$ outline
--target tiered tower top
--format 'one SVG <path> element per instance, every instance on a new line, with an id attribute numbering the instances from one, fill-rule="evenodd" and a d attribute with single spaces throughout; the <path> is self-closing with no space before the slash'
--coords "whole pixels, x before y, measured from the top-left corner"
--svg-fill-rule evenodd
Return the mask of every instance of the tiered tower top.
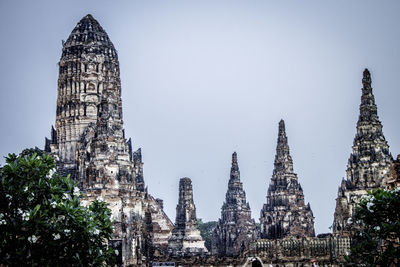
<path id="1" fill-rule="evenodd" d="M 105 56 L 110 58 L 117 59 L 117 53 L 115 49 L 113 44 L 105 31 L 98 22 L 98 21 L 94 19 L 92 15 L 88 14 L 80 20 L 76 26 L 71 33 L 67 40 L 63 45 L 62 58 L 71 57 L 80 58 L 84 54 L 92 53 L 101 54 Z"/>
<path id="2" fill-rule="evenodd" d="M 231 208 L 236 211 L 240 205 L 239 211 L 243 211 L 242 210 L 247 212 L 250 218 L 250 210 L 249 205 L 246 201 L 246 195 L 243 189 L 243 185 L 240 179 L 240 172 L 237 158 L 237 154 L 235 151 L 232 155 L 232 164 L 230 174 L 230 178 L 228 184 L 228 190 L 226 194 L 226 199 L 223 205 L 222 210 L 222 216 L 224 216 L 224 212 L 227 208 Z M 232 220 L 233 218 L 229 219 Z"/>
<path id="3" fill-rule="evenodd" d="M 284 176 L 288 174 L 294 174 L 293 167 L 293 161 L 290 152 L 287 137 L 286 135 L 285 124 L 283 120 L 282 119 L 279 123 L 278 136 L 276 152 L 275 160 L 274 165 L 273 178 L 285 178 L 288 176 Z M 293 177 L 296 179 L 297 181 L 297 177 Z M 285 174 L 283 176 L 280 174 Z"/>

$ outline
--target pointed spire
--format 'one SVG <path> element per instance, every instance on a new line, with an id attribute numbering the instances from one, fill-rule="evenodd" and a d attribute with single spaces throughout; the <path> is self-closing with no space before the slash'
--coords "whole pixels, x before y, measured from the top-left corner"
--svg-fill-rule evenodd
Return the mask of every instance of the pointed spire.
<path id="1" fill-rule="evenodd" d="M 235 173 L 239 173 L 239 169 L 237 157 L 237 153 L 235 151 L 232 155 L 232 160 L 231 175 L 231 179 L 232 177 Z"/>
<path id="2" fill-rule="evenodd" d="M 281 119 L 279 123 L 279 133 L 284 133 L 282 134 L 286 135 L 285 130 L 285 123 L 283 119 Z"/>
<path id="3" fill-rule="evenodd" d="M 237 189 L 239 190 L 243 190 L 242 188 L 242 184 L 240 181 L 240 174 L 237 157 L 237 153 L 235 151 L 232 155 L 232 164 L 230 173 L 230 177 L 228 185 L 228 191 L 230 190 L 237 191 Z"/>
<path id="4" fill-rule="evenodd" d="M 289 155 L 289 149 L 286 132 L 285 129 L 285 124 L 284 120 L 280 120 L 279 125 L 278 133 L 277 152 L 277 157 L 278 155 L 278 154 L 282 156 Z"/>
<path id="5" fill-rule="evenodd" d="M 133 160 L 136 176 L 135 180 L 136 182 L 136 187 L 138 191 L 140 191 L 144 192 L 145 188 L 144 176 L 143 171 L 143 166 L 142 157 L 141 148 L 140 148 L 134 152 L 133 153 Z"/>
<path id="6" fill-rule="evenodd" d="M 135 163 L 142 163 L 142 157 L 141 148 L 138 148 L 133 154 L 133 159 Z M 129 140 L 131 140 L 130 138 Z"/>
<path id="7" fill-rule="evenodd" d="M 57 133 L 53 125 L 52 124 L 51 131 L 51 142 L 52 144 L 56 144 L 57 142 Z"/>
<path id="8" fill-rule="evenodd" d="M 371 84 L 372 82 L 370 73 L 368 69 L 365 69 L 363 73 L 363 77 L 362 82 L 363 85 L 362 92 L 360 108 L 360 114 L 358 123 L 367 122 L 376 122 L 380 123 L 379 120 L 377 113 L 377 108 L 372 90 Z"/>
<path id="9" fill-rule="evenodd" d="M 276 152 L 274 173 L 278 172 L 282 172 L 293 173 L 293 164 L 292 159 L 290 155 L 290 152 L 287 138 L 285 129 L 285 125 L 284 120 L 280 120 L 279 125 L 278 136 Z"/>
<path id="10" fill-rule="evenodd" d="M 371 78 L 369 70 L 366 68 L 363 73 L 363 77 L 362 81 L 364 88 L 371 87 Z"/>
<path id="11" fill-rule="evenodd" d="M 133 156 L 132 141 L 130 137 L 127 142 L 128 148 L 128 150 L 130 161 L 133 161 Z"/>

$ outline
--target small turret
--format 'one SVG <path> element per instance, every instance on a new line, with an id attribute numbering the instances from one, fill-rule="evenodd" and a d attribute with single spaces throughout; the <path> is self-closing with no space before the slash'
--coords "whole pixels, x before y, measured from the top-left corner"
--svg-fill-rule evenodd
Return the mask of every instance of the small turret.
<path id="1" fill-rule="evenodd" d="M 143 164 L 142 159 L 141 148 L 138 149 L 138 150 L 133 153 L 133 161 L 135 170 L 136 178 L 135 177 L 136 183 L 136 187 L 138 191 L 140 191 L 144 192 L 145 190 L 145 185 L 143 171 Z"/>

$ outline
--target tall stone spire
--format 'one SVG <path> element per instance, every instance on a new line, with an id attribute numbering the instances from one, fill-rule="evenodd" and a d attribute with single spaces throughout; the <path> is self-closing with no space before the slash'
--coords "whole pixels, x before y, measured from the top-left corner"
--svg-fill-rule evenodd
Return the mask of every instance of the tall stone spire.
<path id="1" fill-rule="evenodd" d="M 379 187 L 383 187 L 389 170 L 392 159 L 387 142 L 383 134 L 382 126 L 377 113 L 377 108 L 371 85 L 371 74 L 366 68 L 363 73 L 362 85 L 363 83 L 359 117 L 356 129 L 356 135 L 353 142 L 352 151 L 347 164 L 346 179 L 342 180 L 341 185 L 338 190 L 338 196 L 336 200 L 336 207 L 334 217 L 333 232 L 337 234 L 346 234 L 352 229 L 351 220 L 355 206 L 359 201 L 362 196 L 366 194 L 368 190 Z"/>
<path id="2" fill-rule="evenodd" d="M 251 212 L 249 204 L 246 200 L 246 195 L 243 189 L 242 183 L 240 180 L 240 174 L 236 151 L 232 155 L 232 163 L 226 198 L 221 210 L 221 216 L 216 227 L 213 232 L 212 239 L 212 253 L 221 256 L 238 256 L 242 251 L 248 247 L 249 242 L 256 239 L 257 235 L 255 223 L 251 216 Z"/>
<path id="3" fill-rule="evenodd" d="M 282 119 L 279 123 L 278 138 L 273 172 L 267 195 L 267 203 L 262 207 L 260 220 L 261 228 L 261 234 L 262 238 L 274 239 L 289 236 L 296 236 L 305 237 L 314 236 L 314 218 L 309 204 L 305 205 L 303 191 L 297 177 L 293 170 L 293 162 L 289 152 L 289 148 L 286 134 L 284 121 Z"/>
<path id="4" fill-rule="evenodd" d="M 185 177 L 185 178 L 180 179 L 179 188 L 179 197 L 178 204 L 176 208 L 176 220 L 172 235 L 168 243 L 168 250 L 171 255 L 188 255 L 201 254 L 207 252 L 207 250 L 205 246 L 199 230 L 196 215 L 196 209 L 193 200 L 193 194 L 192 183 L 190 178 Z"/>

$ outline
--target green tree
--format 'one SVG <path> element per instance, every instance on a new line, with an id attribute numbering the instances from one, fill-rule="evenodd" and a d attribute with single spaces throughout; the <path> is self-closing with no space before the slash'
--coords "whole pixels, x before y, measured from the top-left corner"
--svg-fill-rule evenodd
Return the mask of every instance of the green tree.
<path id="1" fill-rule="evenodd" d="M 354 234 L 350 257 L 348 259 L 351 263 L 364 264 L 367 266 L 399 266 L 400 252 L 400 188 L 391 191 L 383 189 L 378 189 L 374 190 L 361 200 L 355 212 L 354 221 L 357 229 Z"/>
<path id="2" fill-rule="evenodd" d="M 212 233 L 215 228 L 217 224 L 217 222 L 215 221 L 205 222 L 204 223 L 200 217 L 197 221 L 201 236 L 205 242 L 205 244 L 206 248 L 210 251 L 211 249 Z"/>
<path id="3" fill-rule="evenodd" d="M 75 182 L 68 177 L 63 177 L 55 172 L 55 160 L 50 156 L 37 149 L 24 150 L 19 156 L 10 153 L 6 159 L 6 164 L 0 170 L 0 265 L 13 266 L 97 266 L 112 265 L 115 258 L 115 251 L 106 244 L 112 234 L 112 223 L 110 219 L 110 211 L 104 201 L 93 201 L 89 207 L 85 207 L 80 204 L 81 195 Z"/>

